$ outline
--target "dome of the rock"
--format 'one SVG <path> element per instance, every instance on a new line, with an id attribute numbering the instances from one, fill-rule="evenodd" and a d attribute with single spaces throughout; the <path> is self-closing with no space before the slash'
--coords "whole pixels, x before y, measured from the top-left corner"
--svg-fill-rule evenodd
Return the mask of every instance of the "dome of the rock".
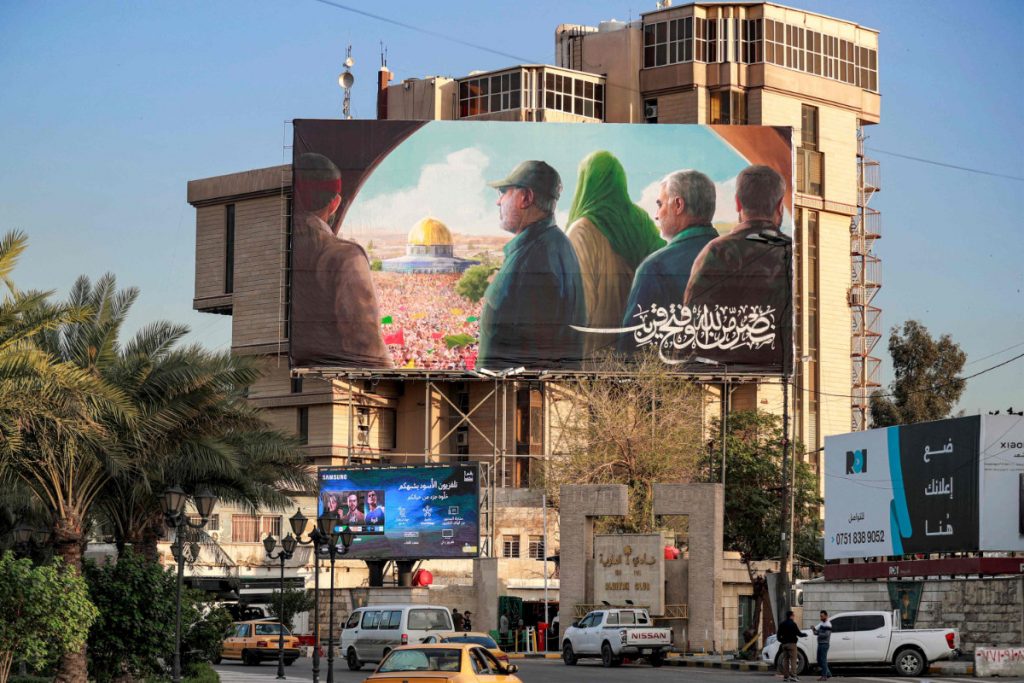
<path id="1" fill-rule="evenodd" d="M 409 233 L 407 241 L 407 244 L 413 246 L 429 246 L 452 245 L 453 239 L 450 231 L 442 222 L 432 217 L 427 216 L 416 223 Z"/>
<path id="2" fill-rule="evenodd" d="M 381 268 L 387 272 L 422 273 L 461 273 L 478 261 L 459 258 L 454 256 L 454 239 L 451 232 L 440 220 L 428 216 L 417 222 L 408 234 L 405 256 L 384 260 Z"/>

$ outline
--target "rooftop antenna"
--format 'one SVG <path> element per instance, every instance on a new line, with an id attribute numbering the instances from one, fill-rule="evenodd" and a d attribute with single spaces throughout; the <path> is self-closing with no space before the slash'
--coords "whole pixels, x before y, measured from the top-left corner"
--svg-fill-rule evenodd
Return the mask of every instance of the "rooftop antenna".
<path id="1" fill-rule="evenodd" d="M 351 111 L 351 89 L 354 83 L 354 77 L 349 69 L 355 64 L 351 54 L 352 50 L 352 46 L 348 45 L 344 62 L 344 71 L 339 75 L 338 80 L 339 86 L 344 90 L 343 109 L 343 118 L 352 120 Z"/>
<path id="2" fill-rule="evenodd" d="M 387 65 L 387 50 L 384 45 L 382 40 L 380 42 L 381 56 L 381 67 L 386 69 Z"/>

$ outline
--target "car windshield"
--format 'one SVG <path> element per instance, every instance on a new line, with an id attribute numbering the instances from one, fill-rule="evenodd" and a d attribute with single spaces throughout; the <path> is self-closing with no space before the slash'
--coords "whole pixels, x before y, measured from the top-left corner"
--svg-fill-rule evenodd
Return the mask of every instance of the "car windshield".
<path id="1" fill-rule="evenodd" d="M 276 623 L 255 624 L 255 633 L 257 636 L 278 635 L 281 631 L 281 625 Z M 285 627 L 284 631 L 284 635 L 290 635 L 290 633 Z"/>
<path id="2" fill-rule="evenodd" d="M 461 668 L 461 650 L 455 649 L 428 648 L 411 650 L 396 650 L 391 652 L 378 668 L 377 673 L 416 671 L 459 672 Z"/>
<path id="3" fill-rule="evenodd" d="M 495 649 L 498 647 L 494 640 L 492 638 L 485 636 L 466 636 L 453 636 L 445 638 L 443 642 L 454 643 L 470 643 L 480 645 L 486 648 Z"/>

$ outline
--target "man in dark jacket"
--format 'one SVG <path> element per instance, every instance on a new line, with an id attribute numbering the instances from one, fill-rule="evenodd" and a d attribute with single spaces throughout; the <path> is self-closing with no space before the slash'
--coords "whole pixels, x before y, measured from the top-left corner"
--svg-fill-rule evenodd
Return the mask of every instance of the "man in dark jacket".
<path id="1" fill-rule="evenodd" d="M 794 611 L 787 611 L 785 620 L 780 624 L 776 635 L 781 647 L 781 654 L 782 672 L 784 681 L 798 681 L 795 672 L 798 654 L 797 649 L 797 643 L 798 639 L 805 636 L 793 619 Z"/>

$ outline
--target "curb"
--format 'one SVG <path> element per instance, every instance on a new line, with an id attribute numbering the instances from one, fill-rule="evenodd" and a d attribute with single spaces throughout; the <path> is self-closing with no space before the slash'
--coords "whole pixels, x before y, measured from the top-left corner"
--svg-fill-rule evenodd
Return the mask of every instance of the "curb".
<path id="1" fill-rule="evenodd" d="M 683 667 L 712 668 L 737 671 L 756 672 L 767 672 L 774 671 L 774 667 L 766 663 L 754 661 L 738 661 L 702 659 L 696 659 L 683 656 L 670 657 L 664 662 L 668 665 Z"/>

